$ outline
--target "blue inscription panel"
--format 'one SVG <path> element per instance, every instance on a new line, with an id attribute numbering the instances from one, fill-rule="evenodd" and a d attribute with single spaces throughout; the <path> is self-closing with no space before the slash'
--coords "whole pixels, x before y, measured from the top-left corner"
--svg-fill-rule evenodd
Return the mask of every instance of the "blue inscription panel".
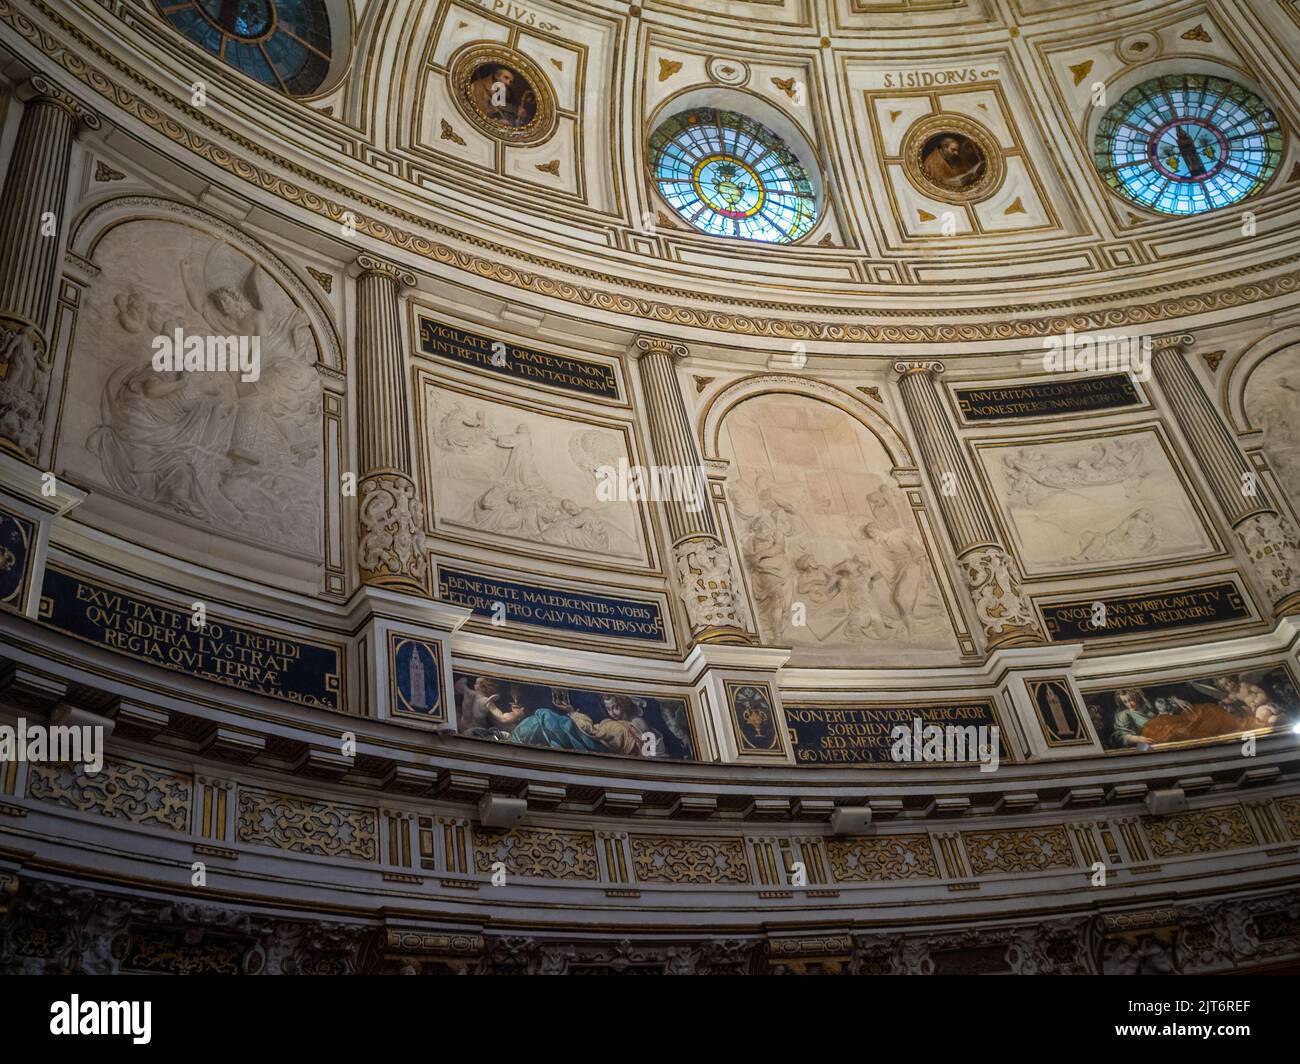
<path id="1" fill-rule="evenodd" d="M 471 608 L 476 616 L 489 617 L 499 615 L 497 603 L 502 604 L 506 621 L 589 635 L 662 642 L 666 641 L 664 619 L 658 602 L 590 594 L 495 578 L 438 566 L 438 597 L 444 601 Z"/>
<path id="2" fill-rule="evenodd" d="M 208 620 L 203 628 L 193 627 L 190 612 L 92 581 L 52 564 L 46 568 L 39 614 L 42 623 L 79 639 L 147 663 L 227 686 L 295 703 L 334 710 L 342 709 L 343 649 L 223 621 Z"/>

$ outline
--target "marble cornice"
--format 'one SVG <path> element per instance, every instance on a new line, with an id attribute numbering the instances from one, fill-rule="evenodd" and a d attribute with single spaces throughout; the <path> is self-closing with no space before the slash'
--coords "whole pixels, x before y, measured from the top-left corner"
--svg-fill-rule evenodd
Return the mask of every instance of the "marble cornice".
<path id="1" fill-rule="evenodd" d="M 449 734 L 434 735 L 376 719 L 293 707 L 278 713 L 254 712 L 246 695 L 216 709 L 134 685 L 129 673 L 93 678 L 81 673 L 75 685 L 54 654 L 41 664 L 14 639 L 13 665 L 0 671 L 0 720 L 73 699 L 88 700 L 117 722 L 109 752 L 189 758 L 198 770 L 215 775 L 239 771 L 268 747 L 297 754 L 255 767 L 256 774 L 281 779 L 280 786 L 329 785 L 343 801 L 384 794 L 471 804 L 488 792 L 525 794 L 530 785 L 572 789 L 582 800 L 560 799 L 558 812 L 586 816 L 617 816 L 622 794 L 637 793 L 650 822 L 720 816 L 713 822 L 758 820 L 813 825 L 828 819 L 832 804 L 874 804 L 883 816 L 919 829 L 955 820 L 972 825 L 1016 813 L 1061 812 L 1083 807 L 1113 815 L 1138 813 L 1147 790 L 1183 785 L 1192 793 L 1212 783 L 1216 798 L 1300 777 L 1300 754 L 1288 733 L 1263 738 L 1247 772 L 1242 771 L 1239 751 L 1230 743 L 1162 753 L 1158 759 L 1134 755 L 1104 755 L 1060 761 L 1006 761 L 992 778 L 980 773 L 926 772 L 913 768 L 840 769 L 691 762 L 606 761 L 586 755 L 491 744 Z M 342 732 L 351 731 L 370 769 L 362 776 L 338 752 Z M 194 735 L 207 735 L 195 748 Z"/>

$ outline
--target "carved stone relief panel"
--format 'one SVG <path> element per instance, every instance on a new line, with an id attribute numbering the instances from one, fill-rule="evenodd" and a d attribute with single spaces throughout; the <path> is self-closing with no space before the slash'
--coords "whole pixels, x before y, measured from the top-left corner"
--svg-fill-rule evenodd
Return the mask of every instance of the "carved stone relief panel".
<path id="1" fill-rule="evenodd" d="M 168 533 L 170 546 L 203 554 L 209 537 L 234 540 L 309 559 L 322 557 L 322 380 L 316 369 L 319 345 L 306 315 L 267 266 L 222 235 L 186 221 L 143 216 L 117 224 L 99 236 L 92 255 L 99 271 L 88 288 L 70 356 L 57 452 L 58 466 L 73 480 L 145 512 L 139 519 L 155 535 L 160 515 L 184 527 Z M 179 337 L 185 361 L 174 368 L 162 358 Z"/>
<path id="2" fill-rule="evenodd" d="M 647 564 L 648 554 L 644 515 L 627 476 L 618 473 L 635 465 L 625 428 L 532 410 L 427 384 L 424 395 L 423 428 L 435 531 L 497 544 L 511 553 L 539 550 L 552 557 L 640 567 Z"/>
<path id="3" fill-rule="evenodd" d="M 991 487 L 1027 575 L 1100 571 L 1204 556 L 1215 547 L 1156 432 L 1146 430 L 1127 433 L 980 447 L 979 452 Z"/>
<path id="4" fill-rule="evenodd" d="M 951 626 L 935 582 L 931 561 L 903 491 L 890 476 L 891 463 L 882 445 L 860 422 L 836 406 L 808 396 L 767 393 L 744 401 L 727 414 L 719 439 L 720 452 L 732 462 L 730 494 L 737 520 L 742 559 L 757 608 L 762 639 L 770 645 L 791 645 L 820 659 L 855 660 L 851 652 L 871 647 L 943 650 L 955 646 Z"/>
<path id="5" fill-rule="evenodd" d="M 1300 413 L 1300 350 L 1289 348 L 1272 355 L 1253 371 L 1246 387 L 1245 408 L 1251 424 L 1262 430 L 1264 451 L 1293 507 L 1300 511 Z"/>

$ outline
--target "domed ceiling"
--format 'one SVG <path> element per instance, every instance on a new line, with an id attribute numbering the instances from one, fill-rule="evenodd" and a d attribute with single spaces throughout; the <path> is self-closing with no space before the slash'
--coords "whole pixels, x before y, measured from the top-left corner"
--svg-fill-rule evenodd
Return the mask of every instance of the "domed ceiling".
<path id="1" fill-rule="evenodd" d="M 1056 0 L 712 0 L 706 3 L 419 0 L 403 3 L 279 0 L 222 33 L 275 18 L 316 26 L 313 92 L 276 91 L 143 6 L 118 18 L 90 7 L 68 31 L 98 42 L 106 71 L 126 52 L 145 52 L 168 77 L 138 78 L 127 105 L 184 167 L 214 164 L 243 180 L 250 201 L 293 211 L 305 225 L 378 238 L 417 272 L 562 318 L 619 325 L 657 320 L 722 347 L 807 345 L 823 354 L 932 342 L 1014 350 L 1066 328 L 1147 326 L 1291 293 L 1300 277 L 1290 241 L 1300 200 L 1300 158 L 1294 145 L 1294 66 L 1281 58 L 1282 42 L 1300 37 L 1300 9 L 1291 2 L 1239 6 L 1232 21 L 1205 4 L 1103 3 Z M 657 129 L 694 114 L 735 114 L 760 132 L 730 146 L 790 159 L 788 194 L 740 162 L 712 159 L 710 146 L 673 178 L 690 195 L 717 196 L 725 226 L 693 221 L 657 172 Z M 1162 110 L 1136 133 L 1122 123 L 1153 94 Z M 801 196 L 774 228 L 728 220 L 768 218 L 783 196 Z M 1279 56 L 1261 55 L 1247 40 L 1277 41 Z"/>

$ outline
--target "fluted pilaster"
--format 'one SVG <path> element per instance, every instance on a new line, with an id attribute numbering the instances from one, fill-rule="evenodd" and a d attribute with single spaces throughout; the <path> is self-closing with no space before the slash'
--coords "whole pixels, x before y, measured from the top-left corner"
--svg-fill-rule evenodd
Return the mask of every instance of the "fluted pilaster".
<path id="1" fill-rule="evenodd" d="M 675 360 L 688 356 L 687 346 L 660 337 L 638 336 L 627 352 L 637 364 L 647 411 L 652 451 L 657 465 L 668 474 L 661 480 L 682 488 L 661 500 L 672 540 L 674 574 L 695 642 L 753 642 L 753 624 L 737 579 L 735 563 L 719 532 L 700 455 L 677 376 Z"/>
<path id="2" fill-rule="evenodd" d="M 359 564 L 363 581 L 371 585 L 426 592 L 428 584 L 428 563 L 423 508 L 413 476 L 410 420 L 408 415 L 407 366 L 399 300 L 401 287 L 415 285 L 414 275 L 390 263 L 365 254 L 358 259 L 356 344 L 358 388 L 358 489 L 360 524 Z"/>
<path id="3" fill-rule="evenodd" d="M 41 420 L 49 379 L 49 324 L 64 229 L 68 177 L 73 143 L 81 127 L 98 128 L 101 120 L 57 86 L 38 76 L 19 90 L 25 106 L 0 197 L 0 349 L 0 444 L 24 457 L 35 457 L 40 441 Z"/>
<path id="4" fill-rule="evenodd" d="M 930 361 L 898 362 L 894 366 L 909 421 L 947 528 L 989 648 L 1042 643 L 1045 639 L 1010 555 L 1002 544 L 940 396 L 936 377 L 944 371 L 942 363 Z"/>
<path id="5" fill-rule="evenodd" d="M 1195 339 L 1187 334 L 1161 337 L 1153 343 L 1152 368 L 1157 383 L 1218 503 L 1242 545 L 1268 601 L 1277 615 L 1300 611 L 1300 531 L 1274 503 L 1244 452 L 1189 364 L 1185 351 Z"/>

